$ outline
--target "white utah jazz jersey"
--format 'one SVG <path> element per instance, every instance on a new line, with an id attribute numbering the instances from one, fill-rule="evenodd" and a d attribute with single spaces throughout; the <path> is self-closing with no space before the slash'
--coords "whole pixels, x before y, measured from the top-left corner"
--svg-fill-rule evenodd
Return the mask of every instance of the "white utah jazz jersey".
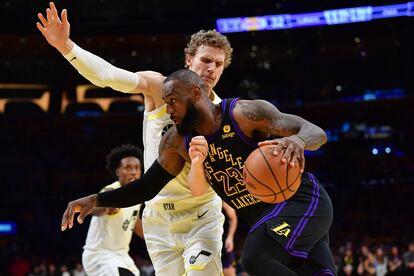
<path id="1" fill-rule="evenodd" d="M 119 212 L 113 215 L 93 216 L 91 220 L 84 248 L 84 250 L 98 251 L 105 250 L 112 251 L 115 253 L 128 253 L 129 249 L 129 246 L 138 215 L 139 205 L 126 208 L 121 208 Z M 111 189 L 116 189 L 121 187 L 120 183 L 117 181 L 112 184 L 105 187 Z"/>
<path id="2" fill-rule="evenodd" d="M 147 206 L 151 206 L 160 209 L 171 210 L 192 208 L 195 206 L 201 205 L 214 199 L 220 200 L 219 199 L 215 192 L 211 189 L 206 193 L 199 197 L 193 197 L 186 179 L 190 169 L 190 165 L 187 161 L 184 167 L 180 174 L 165 186 L 156 197 L 146 203 Z M 144 161 L 144 167 L 145 171 L 148 170 L 153 163 L 158 157 L 158 148 L 162 136 L 173 124 L 166 110 L 166 104 L 150 112 L 144 112 L 143 129 Z M 215 93 L 213 103 L 217 104 L 221 102 L 221 100 Z"/>

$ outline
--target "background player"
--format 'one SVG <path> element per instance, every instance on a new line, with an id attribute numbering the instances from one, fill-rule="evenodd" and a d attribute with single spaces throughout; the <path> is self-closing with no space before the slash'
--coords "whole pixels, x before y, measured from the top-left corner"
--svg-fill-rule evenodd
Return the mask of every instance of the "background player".
<path id="1" fill-rule="evenodd" d="M 95 208 L 92 213 L 92 217 L 87 236 L 82 257 L 82 261 L 85 271 L 89 275 L 140 275 L 139 271 L 131 257 L 128 255 L 130 242 L 132 237 L 132 230 L 143 239 L 141 222 L 138 217 L 139 209 L 139 205 L 126 208 Z M 142 153 L 140 149 L 132 145 L 128 144 L 114 148 L 106 158 L 106 169 L 118 180 L 113 183 L 103 188 L 100 192 L 116 189 L 125 185 L 141 177 L 142 169 Z"/>
<path id="2" fill-rule="evenodd" d="M 303 174 L 301 187 L 292 198 L 280 204 L 267 204 L 256 200 L 248 193 L 243 180 L 241 171 L 244 161 L 253 149 L 257 148 L 257 142 L 273 136 L 284 137 L 273 141 L 275 155 L 285 149 L 281 160 L 292 166 L 299 166 L 304 170 L 304 149 L 315 150 L 326 142 L 326 134 L 317 126 L 297 116 L 282 113 L 268 102 L 259 100 L 252 101 L 235 99 L 223 101 L 221 105 L 214 105 L 208 99 L 205 83 L 191 70 L 180 70 L 170 75 L 165 81 L 163 95 L 167 105 L 167 110 L 175 124 L 162 138 L 158 159 L 145 174 L 143 178 L 122 189 L 89 196 L 70 202 L 62 218 L 62 230 L 72 227 L 75 213 L 79 212 L 78 222 L 82 223 L 85 216 L 92 211 L 95 206 L 114 206 L 121 207 L 144 201 L 152 197 L 172 178 L 180 172 L 186 160 L 191 159 L 191 170 L 188 177 L 190 185 L 199 187 L 197 194 L 208 189 L 204 177 L 205 173 L 210 184 L 215 190 L 228 204 L 237 209 L 238 216 L 251 226 L 250 234 L 247 239 L 243 253 L 243 264 L 249 275 L 296 275 L 296 271 L 302 274 L 333 275 L 337 272 L 329 247 L 327 237 L 332 220 L 332 204 L 326 192 L 311 174 Z M 213 146 L 208 148 L 207 141 L 200 135 L 192 139 L 188 150 L 189 136 L 198 134 L 205 136 Z M 189 115 L 193 118 L 191 125 L 183 125 Z M 235 133 L 230 140 L 228 134 L 229 126 Z M 245 205 L 237 205 L 237 199 L 244 201 Z M 219 148 L 227 153 L 217 153 Z M 284 231 L 277 230 L 283 224 Z"/>
<path id="3" fill-rule="evenodd" d="M 234 237 L 237 229 L 238 221 L 237 215 L 235 210 L 223 201 L 223 212 L 225 216 L 223 239 L 222 258 L 223 270 L 224 276 L 235 276 L 236 274 L 235 264 L 236 258 L 235 260 L 234 243 Z"/>
<path id="4" fill-rule="evenodd" d="M 146 203 L 142 219 L 143 223 L 146 245 L 157 275 L 180 275 L 187 271 L 197 274 L 210 275 L 222 272 L 220 253 L 222 246 L 222 223 L 224 219 L 221 210 L 221 200 L 212 190 L 198 197 L 193 197 L 186 181 L 186 177 L 190 165 L 186 165 L 182 173 L 168 185 L 153 199 Z M 128 93 L 143 93 L 145 97 L 145 105 L 143 138 L 144 146 L 144 169 L 148 169 L 158 155 L 158 147 L 162 131 L 168 124 L 172 124 L 162 97 L 161 89 L 165 78 L 162 74 L 152 71 L 142 71 L 134 73 L 117 68 L 100 58 L 84 50 L 78 46 L 69 38 L 70 26 L 67 16 L 67 11 L 63 10 L 60 18 L 54 4 L 50 2 L 50 7 L 46 11 L 46 18 L 41 14 L 37 14 L 41 22 L 36 25 L 49 43 L 59 51 L 83 76 L 96 85 L 103 87 L 108 86 L 115 90 Z M 226 37 L 214 31 L 201 31 L 193 35 L 185 50 L 186 58 L 185 65 L 200 76 L 207 86 L 210 97 L 215 103 L 221 101 L 212 90 L 220 78 L 224 68 L 230 64 L 232 49 Z M 208 210 L 204 217 L 198 217 Z"/>

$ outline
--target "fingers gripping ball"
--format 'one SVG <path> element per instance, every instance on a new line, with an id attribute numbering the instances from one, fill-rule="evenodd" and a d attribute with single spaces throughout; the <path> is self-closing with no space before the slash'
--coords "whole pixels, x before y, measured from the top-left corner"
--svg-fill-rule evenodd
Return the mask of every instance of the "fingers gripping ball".
<path id="1" fill-rule="evenodd" d="M 297 164 L 293 167 L 289 166 L 288 162 L 282 163 L 281 159 L 284 154 L 280 153 L 276 156 L 273 154 L 274 148 L 272 144 L 255 149 L 247 158 L 244 165 L 243 174 L 247 189 L 256 198 L 267 203 L 277 203 L 285 201 L 294 195 L 300 186 L 301 182 L 301 177 L 300 168 Z"/>

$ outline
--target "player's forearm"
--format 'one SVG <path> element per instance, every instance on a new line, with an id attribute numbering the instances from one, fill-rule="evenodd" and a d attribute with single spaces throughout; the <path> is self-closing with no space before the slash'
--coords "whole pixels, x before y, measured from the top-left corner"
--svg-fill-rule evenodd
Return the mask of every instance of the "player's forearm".
<path id="1" fill-rule="evenodd" d="M 227 238 L 235 239 L 234 238 L 234 236 L 236 232 L 237 228 L 237 216 L 236 219 L 230 219 L 229 222 L 229 226 Z"/>
<path id="2" fill-rule="evenodd" d="M 199 163 L 195 164 L 193 162 L 191 165 L 190 171 L 187 178 L 191 192 L 192 196 L 200 196 L 204 194 L 208 191 L 209 187 L 205 176 L 203 163 Z"/>
<path id="3" fill-rule="evenodd" d="M 84 77 L 94 84 L 100 87 L 108 87 L 121 92 L 130 93 L 134 93 L 134 91 L 137 87 L 139 83 L 139 79 L 137 74 L 123 69 L 118 68 L 101 58 L 81 48 L 69 40 L 66 44 L 58 49 L 70 63 Z"/>
<path id="4" fill-rule="evenodd" d="M 133 206 L 151 199 L 161 191 L 161 190 L 169 181 L 175 177 L 163 168 L 156 160 L 146 173 L 141 178 L 130 183 L 120 188 L 98 194 L 96 207 L 108 207 L 123 208 Z"/>
<path id="5" fill-rule="evenodd" d="M 320 148 L 321 146 L 327 142 L 327 136 L 325 132 L 319 127 L 307 121 L 305 121 L 297 134 L 300 139 L 305 143 L 305 149 L 308 150 L 316 150 Z"/>

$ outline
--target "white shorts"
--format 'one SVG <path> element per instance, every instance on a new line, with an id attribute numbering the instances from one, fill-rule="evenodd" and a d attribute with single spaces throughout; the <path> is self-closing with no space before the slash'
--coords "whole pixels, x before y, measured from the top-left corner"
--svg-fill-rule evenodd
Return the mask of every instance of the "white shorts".
<path id="1" fill-rule="evenodd" d="M 88 276 L 100 275 L 107 276 L 119 275 L 118 267 L 120 267 L 128 270 L 135 275 L 139 276 L 140 274 L 139 270 L 132 259 L 128 254 L 119 254 L 107 251 L 103 251 L 97 252 L 96 251 L 84 250 L 82 257 L 82 263 L 85 271 Z"/>
<path id="2" fill-rule="evenodd" d="M 217 204 L 217 200 L 191 209 L 179 211 L 171 211 L 159 210 L 148 206 L 144 208 L 142 220 L 146 245 L 157 276 L 181 276 L 192 270 L 203 270 L 206 265 L 212 262 L 217 269 L 217 276 L 222 274 L 221 254 L 224 217 L 221 211 L 221 204 Z"/>

